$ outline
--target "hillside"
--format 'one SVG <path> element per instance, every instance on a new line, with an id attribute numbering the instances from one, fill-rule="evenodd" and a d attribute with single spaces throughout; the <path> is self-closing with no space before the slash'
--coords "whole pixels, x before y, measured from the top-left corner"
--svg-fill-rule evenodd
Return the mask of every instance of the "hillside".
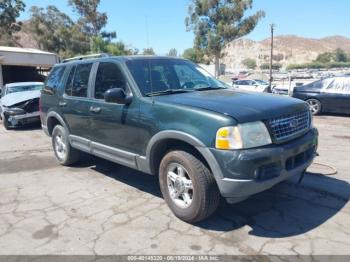
<path id="1" fill-rule="evenodd" d="M 334 36 L 318 39 L 305 38 L 293 35 L 275 36 L 274 47 L 275 45 L 274 54 L 275 60 L 285 66 L 289 64 L 304 63 L 310 62 L 316 58 L 318 54 L 325 52 L 331 52 L 338 48 L 341 48 L 350 54 L 350 39 L 340 36 Z M 269 62 L 270 52 L 270 38 L 259 42 L 247 39 L 240 39 L 229 43 L 225 50 L 225 55 L 222 61 L 229 69 L 235 70 L 244 68 L 241 63 L 244 59 L 249 58 L 255 59 L 258 65 Z"/>

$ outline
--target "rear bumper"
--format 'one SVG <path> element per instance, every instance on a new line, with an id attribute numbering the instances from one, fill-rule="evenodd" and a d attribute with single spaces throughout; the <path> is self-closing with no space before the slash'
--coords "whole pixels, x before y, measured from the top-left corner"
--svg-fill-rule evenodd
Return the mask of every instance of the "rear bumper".
<path id="1" fill-rule="evenodd" d="M 311 164 L 316 154 L 318 140 L 318 133 L 316 129 L 313 129 L 305 135 L 297 139 L 282 145 L 272 145 L 260 148 L 235 151 L 228 151 L 213 149 L 211 151 L 219 166 L 222 178 L 217 179 L 218 186 L 223 197 L 235 199 L 244 199 L 254 194 L 270 188 L 276 184 L 293 176 L 302 174 Z"/>

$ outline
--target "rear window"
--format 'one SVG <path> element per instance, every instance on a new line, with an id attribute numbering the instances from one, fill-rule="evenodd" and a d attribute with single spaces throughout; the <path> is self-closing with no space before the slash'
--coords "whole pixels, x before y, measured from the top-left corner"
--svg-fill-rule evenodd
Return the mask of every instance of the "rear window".
<path id="1" fill-rule="evenodd" d="M 60 66 L 52 69 L 51 73 L 49 75 L 46 83 L 45 88 L 52 89 L 56 89 L 59 87 L 61 79 L 62 79 L 64 72 L 66 67 L 64 66 Z"/>
<path id="2" fill-rule="evenodd" d="M 343 94 L 350 94 L 350 77 L 337 77 L 333 79 L 332 80 L 328 85 L 324 86 L 324 87 L 323 91 L 328 93 Z"/>

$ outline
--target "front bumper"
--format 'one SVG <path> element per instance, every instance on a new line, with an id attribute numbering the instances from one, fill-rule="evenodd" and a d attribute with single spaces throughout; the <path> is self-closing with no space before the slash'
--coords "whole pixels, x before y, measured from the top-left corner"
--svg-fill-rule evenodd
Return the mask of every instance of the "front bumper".
<path id="1" fill-rule="evenodd" d="M 12 115 L 8 116 L 8 120 L 9 124 L 13 127 L 20 125 L 30 124 L 33 123 L 40 122 L 40 113 L 38 112 L 32 112 L 34 113 L 29 113 L 17 115 Z M 6 112 L 7 111 L 3 112 L 6 113 Z"/>
<path id="2" fill-rule="evenodd" d="M 293 176 L 302 174 L 311 164 L 316 154 L 318 139 L 318 134 L 317 129 L 312 129 L 302 137 L 281 145 L 271 145 L 260 148 L 234 151 L 230 151 L 210 149 L 220 168 L 222 178 L 217 179 L 218 186 L 223 197 L 235 199 L 244 199 L 254 194 L 270 188 L 276 184 Z"/>

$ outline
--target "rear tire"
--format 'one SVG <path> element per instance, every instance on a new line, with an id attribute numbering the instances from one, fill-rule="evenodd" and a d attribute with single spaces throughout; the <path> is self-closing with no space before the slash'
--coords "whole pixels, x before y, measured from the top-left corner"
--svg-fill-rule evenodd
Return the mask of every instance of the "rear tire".
<path id="1" fill-rule="evenodd" d="M 186 222 L 193 223 L 201 221 L 207 218 L 213 213 L 215 212 L 220 202 L 220 194 L 214 177 L 207 167 L 195 156 L 185 151 L 171 151 L 162 159 L 159 171 L 159 180 L 160 186 L 164 199 L 172 211 L 177 217 Z"/>
<path id="2" fill-rule="evenodd" d="M 68 133 L 64 127 L 60 125 L 56 125 L 53 130 L 52 135 L 52 144 L 55 154 L 56 157 L 60 164 L 64 166 L 68 166 L 73 164 L 79 161 L 81 155 L 79 151 L 71 147 L 68 137 Z"/>
<path id="3" fill-rule="evenodd" d="M 305 101 L 309 104 L 310 110 L 313 115 L 317 115 L 321 113 L 322 111 L 322 105 L 320 101 L 316 99 L 312 98 L 313 99 L 308 99 Z"/>

